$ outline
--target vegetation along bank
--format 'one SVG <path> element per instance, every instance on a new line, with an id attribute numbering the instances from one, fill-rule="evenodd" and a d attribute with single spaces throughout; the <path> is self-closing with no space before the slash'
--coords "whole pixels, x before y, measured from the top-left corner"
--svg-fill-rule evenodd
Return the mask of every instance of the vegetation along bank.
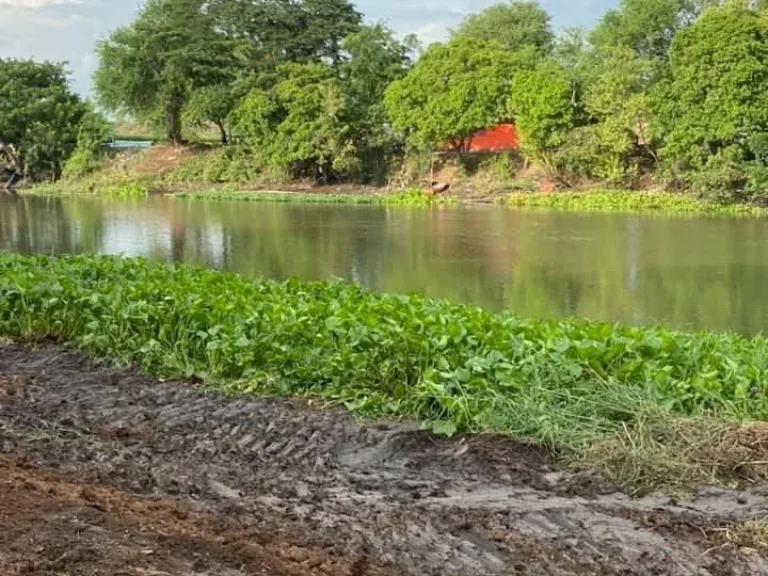
<path id="1" fill-rule="evenodd" d="M 683 190 L 723 202 L 758 202 L 768 189 L 768 22 L 762 3 L 704 3 L 675 0 L 623 0 L 590 30 L 553 31 L 548 14 L 535 2 L 513 0 L 466 17 L 445 42 L 423 47 L 414 37 L 398 38 L 381 24 L 369 24 L 348 0 L 258 1 L 153 0 L 142 7 L 134 21 L 98 42 L 94 105 L 73 94 L 61 64 L 0 59 L 0 137 L 6 165 L 30 182 L 65 179 L 73 183 L 104 168 L 104 142 L 125 129 L 105 120 L 102 109 L 146 128 L 142 136 L 179 145 L 206 145 L 204 153 L 184 164 L 175 181 L 241 187 L 296 182 L 387 186 L 392 190 L 424 185 L 424 178 L 463 183 L 485 191 L 604 187 Z M 503 124 L 514 124 L 520 145 L 506 154 L 473 155 L 472 138 L 481 130 Z M 259 16 L 266 9 L 281 13 L 280 27 Z M 94 191 L 120 185 L 98 181 Z"/>
<path id="2" fill-rule="evenodd" d="M 156 376 L 195 379 L 233 394 L 262 393 L 314 396 L 342 404 L 360 416 L 416 418 L 423 427 L 444 434 L 497 430 L 550 448 L 566 459 L 600 466 L 611 477 L 630 486 L 649 487 L 707 481 L 743 481 L 768 477 L 765 454 L 760 454 L 767 426 L 754 422 L 768 420 L 768 398 L 765 375 L 768 368 L 768 341 L 762 335 L 750 339 L 734 334 L 673 332 L 659 327 L 627 327 L 584 321 L 535 321 L 420 297 L 377 294 L 347 283 L 253 282 L 232 274 L 183 265 L 176 266 L 115 257 L 79 256 L 56 258 L 0 254 L 0 335 L 13 339 L 38 341 L 52 338 L 121 364 L 131 363 Z"/>

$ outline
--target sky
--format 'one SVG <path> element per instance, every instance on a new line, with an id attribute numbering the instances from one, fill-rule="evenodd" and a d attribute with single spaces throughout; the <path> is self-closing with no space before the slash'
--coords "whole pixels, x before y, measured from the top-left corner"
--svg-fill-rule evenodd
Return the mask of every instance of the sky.
<path id="1" fill-rule="evenodd" d="M 97 63 L 93 50 L 95 43 L 116 27 L 130 22 L 140 7 L 140 0 L 0 0 L 0 58 L 29 58 L 68 62 L 73 88 L 83 95 L 89 95 L 91 88 L 91 77 Z M 382 22 L 399 34 L 416 33 L 425 44 L 445 39 L 450 28 L 455 27 L 462 17 L 497 2 L 499 0 L 356 0 L 357 7 L 364 15 L 367 22 Z M 616 0 L 541 0 L 541 4 L 551 15 L 554 28 L 577 26 L 590 27 L 608 9 L 616 5 Z"/>

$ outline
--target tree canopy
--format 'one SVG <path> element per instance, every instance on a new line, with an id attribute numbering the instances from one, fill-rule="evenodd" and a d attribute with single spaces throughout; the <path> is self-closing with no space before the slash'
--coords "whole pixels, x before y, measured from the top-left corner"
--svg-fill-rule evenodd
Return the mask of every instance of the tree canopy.
<path id="1" fill-rule="evenodd" d="M 535 0 L 511 0 L 507 3 L 494 4 L 477 14 L 472 14 L 465 17 L 453 34 L 455 38 L 468 38 L 485 41 L 495 41 L 503 45 L 506 49 L 514 51 L 523 49 L 532 48 L 539 53 L 548 53 L 551 49 L 554 37 L 550 27 L 550 16 Z"/>
<path id="2" fill-rule="evenodd" d="M 448 146 L 465 159 L 477 131 L 511 120 L 518 126 L 524 160 L 539 163 L 562 180 L 584 178 L 625 185 L 645 182 L 647 176 L 727 197 L 768 192 L 768 15 L 765 0 L 622 0 L 590 30 L 568 29 L 553 33 L 548 13 L 534 0 L 508 0 L 464 18 L 447 42 L 433 44 L 422 52 L 415 37 L 400 38 L 381 24 L 366 25 L 350 0 L 147 0 L 134 21 L 98 43 L 99 65 L 94 78 L 98 101 L 105 109 L 154 123 L 171 142 L 181 142 L 188 128 L 216 128 L 225 151 L 219 156 L 247 162 L 249 174 L 273 169 L 295 177 L 385 182 L 397 163 Z M 63 69 L 56 65 L 6 61 L 1 72 L 10 78 L 0 87 L 0 138 L 36 171 L 58 175 L 69 155 L 78 150 L 66 165 L 74 173 L 93 169 L 106 128 L 102 119 L 69 91 Z"/>
<path id="3" fill-rule="evenodd" d="M 350 167 L 344 162 L 352 160 L 352 145 L 349 134 L 349 126 L 343 121 L 341 92 L 338 80 L 334 76 L 330 68 L 316 63 L 292 63 L 281 66 L 278 70 L 279 82 L 270 90 L 254 89 L 235 112 L 236 120 L 235 128 L 251 148 L 261 150 L 264 157 L 272 167 L 288 171 L 295 177 L 307 176 L 327 179 L 333 170 L 342 171 Z"/>
<path id="4" fill-rule="evenodd" d="M 182 139 L 182 114 L 193 91 L 203 87 L 232 82 L 235 76 L 236 54 L 234 43 L 218 31 L 212 16 L 205 8 L 206 0 L 148 0 L 133 23 L 118 29 L 96 46 L 100 64 L 94 76 L 96 91 L 100 101 L 107 108 L 126 112 L 138 118 L 149 120 L 161 127 L 169 140 L 179 143 Z"/>
<path id="5" fill-rule="evenodd" d="M 708 8 L 694 24 L 676 35 L 670 50 L 668 74 L 653 93 L 659 131 L 664 142 L 661 152 L 663 160 L 675 171 L 684 172 L 715 167 L 732 169 L 742 163 L 756 161 L 757 144 L 768 131 L 768 37 L 768 23 L 763 15 L 740 5 L 727 5 Z"/>
<path id="6" fill-rule="evenodd" d="M 509 103 L 510 111 L 522 137 L 523 151 L 531 158 L 539 161 L 550 171 L 555 171 L 554 153 L 563 142 L 574 125 L 576 103 L 574 98 L 573 87 L 564 69 L 556 61 L 548 60 L 538 65 L 535 69 L 521 71 L 516 75 L 511 89 Z"/>
<path id="7" fill-rule="evenodd" d="M 700 9 L 695 0 L 621 0 L 620 5 L 617 9 L 609 10 L 602 18 L 591 34 L 591 41 L 598 46 L 626 47 L 635 51 L 639 57 L 661 59 L 665 58 L 676 32 L 690 24 L 695 18 Z"/>
<path id="8" fill-rule="evenodd" d="M 35 62 L 28 60 L 0 60 L 0 144 L 8 148 L 8 154 L 16 157 L 11 163 L 19 162 L 15 168 L 28 178 L 57 177 L 61 174 L 64 163 L 77 145 L 79 125 L 87 110 L 86 106 L 69 88 L 64 65 L 50 62 Z"/>
<path id="9" fill-rule="evenodd" d="M 256 68 L 273 67 L 282 62 L 299 62 L 329 60 L 337 64 L 341 54 L 341 44 L 344 38 L 358 30 L 362 17 L 348 0 L 211 0 L 211 13 L 227 37 L 244 40 L 250 50 L 251 62 Z"/>

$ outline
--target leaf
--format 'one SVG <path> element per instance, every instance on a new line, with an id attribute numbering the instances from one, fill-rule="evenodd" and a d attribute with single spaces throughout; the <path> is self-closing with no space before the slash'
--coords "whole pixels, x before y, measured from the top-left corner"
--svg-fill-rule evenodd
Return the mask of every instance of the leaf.
<path id="1" fill-rule="evenodd" d="M 450 437 L 456 434 L 457 430 L 457 426 L 453 421 L 445 420 L 441 420 L 433 422 L 431 428 L 433 433 L 440 435 L 444 435 Z"/>

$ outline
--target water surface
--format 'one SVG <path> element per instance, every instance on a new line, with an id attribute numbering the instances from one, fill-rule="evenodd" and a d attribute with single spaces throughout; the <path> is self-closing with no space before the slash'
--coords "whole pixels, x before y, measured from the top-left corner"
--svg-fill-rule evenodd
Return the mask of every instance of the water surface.
<path id="1" fill-rule="evenodd" d="M 759 333 L 768 323 L 768 219 L 518 211 L 492 206 L 433 208 L 293 204 L 187 200 L 157 197 L 146 200 L 121 201 L 0 196 L 0 248 L 27 253 L 57 254 L 79 252 L 120 253 L 208 265 L 254 277 L 351 280 L 381 291 L 406 293 L 415 292 L 495 309 L 508 309 L 525 316 L 555 318 L 575 315 L 600 320 L 634 323 L 659 323 L 682 329 L 712 329 Z"/>

